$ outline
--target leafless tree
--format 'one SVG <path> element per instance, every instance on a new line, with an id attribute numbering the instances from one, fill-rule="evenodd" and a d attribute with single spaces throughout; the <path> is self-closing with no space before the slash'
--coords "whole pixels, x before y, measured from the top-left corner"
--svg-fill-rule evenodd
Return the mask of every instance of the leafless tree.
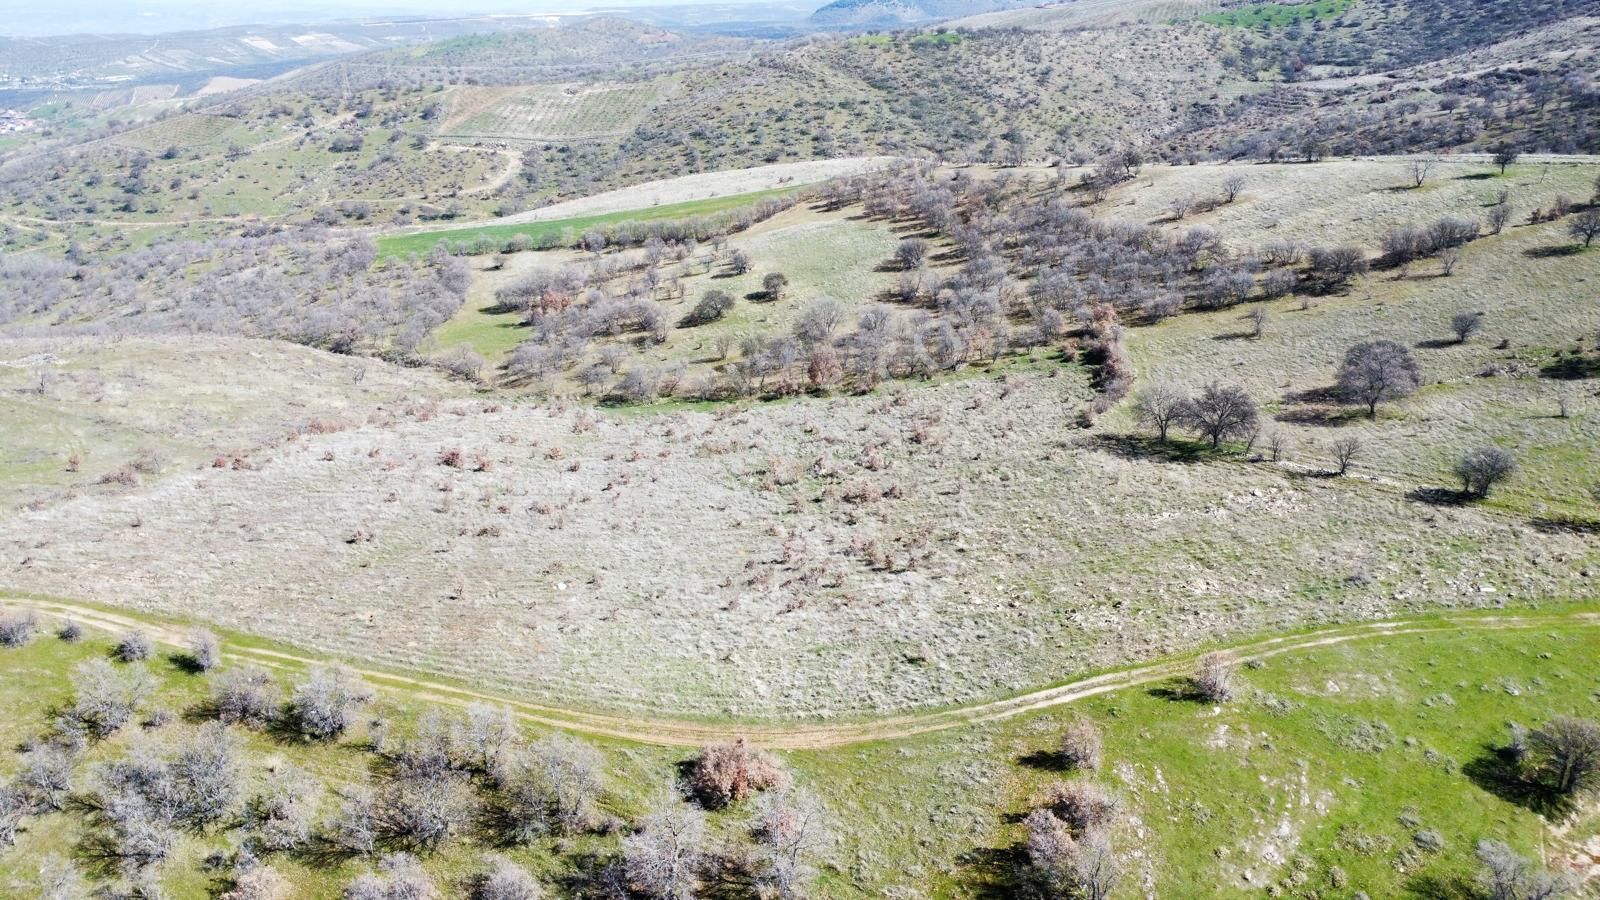
<path id="1" fill-rule="evenodd" d="M 1501 234 L 1513 215 L 1513 209 L 1507 202 L 1500 202 L 1491 207 L 1487 214 L 1487 223 L 1491 234 Z"/>
<path id="2" fill-rule="evenodd" d="M 16 648 L 24 646 L 32 640 L 39 630 L 38 616 L 34 611 L 25 609 L 0 611 L 0 647 Z"/>
<path id="3" fill-rule="evenodd" d="M 393 853 L 385 856 L 379 862 L 379 873 L 359 876 L 344 891 L 344 900 L 437 900 L 439 893 L 432 880 L 415 857 L 405 853 Z"/>
<path id="4" fill-rule="evenodd" d="M 515 746 L 521 737 L 509 708 L 502 704 L 473 703 L 468 706 L 465 717 L 455 728 L 452 738 L 452 750 L 466 768 L 479 772 L 490 772 L 501 756 Z"/>
<path id="5" fill-rule="evenodd" d="M 1248 182 L 1243 174 L 1233 174 L 1226 177 L 1222 183 L 1223 195 L 1227 203 L 1234 203 Z"/>
<path id="6" fill-rule="evenodd" d="M 1360 454 L 1362 448 L 1360 440 L 1354 437 L 1349 436 L 1336 439 L 1330 444 L 1330 452 L 1335 464 L 1335 474 L 1339 476 L 1346 475 L 1353 460 Z"/>
<path id="7" fill-rule="evenodd" d="M 1381 402 L 1408 396 L 1421 386 L 1420 369 L 1408 349 L 1399 343 L 1388 340 L 1375 340 L 1360 343 L 1348 349 L 1337 376 L 1337 385 L 1341 392 L 1367 406 L 1370 418 L 1376 418 L 1376 406 Z"/>
<path id="8" fill-rule="evenodd" d="M 256 832 L 262 848 L 269 851 L 287 851 L 300 849 L 309 842 L 316 817 L 321 788 L 315 779 L 301 769 L 289 763 L 279 763 L 267 774 L 259 790 L 246 805 L 245 823 Z"/>
<path id="9" fill-rule="evenodd" d="M 1222 440 L 1247 436 L 1256 430 L 1259 420 L 1259 413 L 1256 405 L 1242 387 L 1212 382 L 1197 395 L 1185 402 L 1181 421 L 1211 442 L 1212 449 L 1220 448 Z"/>
<path id="10" fill-rule="evenodd" d="M 132 719 L 139 708 L 155 691 L 155 679 L 142 666 L 118 669 L 105 659 L 95 658 L 79 664 L 73 671 L 72 681 L 75 691 L 74 702 L 64 717 L 71 724 L 78 725 L 97 737 L 105 737 L 115 732 Z"/>
<path id="11" fill-rule="evenodd" d="M 895 260 L 903 270 L 909 271 L 919 268 L 926 259 L 928 251 L 928 244 L 923 238 L 911 237 L 902 240 L 895 249 Z"/>
<path id="12" fill-rule="evenodd" d="M 1580 885 L 1568 875 L 1551 873 L 1537 866 L 1519 855 L 1504 842 L 1486 839 L 1476 845 L 1476 854 L 1481 865 L 1477 881 L 1482 895 L 1489 900 L 1552 900 L 1577 895 Z"/>
<path id="13" fill-rule="evenodd" d="M 372 688 L 346 668 L 319 666 L 311 670 L 307 679 L 293 690 L 289 706 L 289 722 L 300 733 L 315 740 L 330 741 L 339 737 L 348 728 L 357 709 L 373 699 Z"/>
<path id="14" fill-rule="evenodd" d="M 1171 426 L 1184 422 L 1187 409 L 1187 398 L 1173 386 L 1163 383 L 1158 383 L 1141 390 L 1135 402 L 1135 410 L 1140 423 L 1155 430 L 1160 441 L 1166 442 Z"/>
<path id="15" fill-rule="evenodd" d="M 1258 305 L 1251 308 L 1244 317 L 1252 326 L 1252 338 L 1259 339 L 1264 336 L 1271 322 L 1270 311 L 1264 306 Z"/>
<path id="16" fill-rule="evenodd" d="M 736 249 L 729 255 L 729 271 L 736 275 L 742 275 L 749 272 L 753 264 L 752 258 L 746 250 Z"/>
<path id="17" fill-rule="evenodd" d="M 804 898 L 809 882 L 815 877 L 818 859 L 827 851 L 832 841 L 826 814 L 819 800 L 808 791 L 796 788 L 787 791 L 764 794 L 757 803 L 751 831 L 760 849 L 761 866 L 757 878 L 759 884 L 770 889 L 781 900 Z"/>
<path id="18" fill-rule="evenodd" d="M 1463 484 L 1463 493 L 1468 497 L 1481 499 L 1487 497 L 1494 486 L 1514 474 L 1517 467 L 1515 459 L 1509 452 L 1497 447 L 1483 447 L 1468 452 L 1457 462 L 1454 472 Z"/>
<path id="19" fill-rule="evenodd" d="M 1573 237 L 1582 241 L 1584 248 L 1591 246 L 1596 237 L 1600 237 L 1600 209 L 1588 209 L 1574 217 L 1568 228 L 1568 233 Z"/>
<path id="20" fill-rule="evenodd" d="M 206 672 L 215 669 L 221 662 L 221 641 L 212 631 L 197 628 L 189 637 L 187 662 L 195 671 Z"/>
<path id="21" fill-rule="evenodd" d="M 113 650 L 114 657 L 120 662 L 129 663 L 148 659 L 153 651 L 151 641 L 145 633 L 139 630 L 133 630 L 123 635 Z"/>
<path id="22" fill-rule="evenodd" d="M 690 900 L 697 894 L 700 868 L 704 858 L 707 832 L 705 815 L 702 810 L 669 794 L 660 799 L 642 821 L 637 831 L 622 839 L 623 870 L 629 886 L 642 895 L 659 900 Z"/>
<path id="23" fill-rule="evenodd" d="M 255 728 L 264 727 L 276 717 L 280 702 L 280 696 L 270 676 L 265 670 L 255 666 L 223 672 L 214 679 L 211 701 L 220 721 L 230 724 L 239 724 Z"/>
<path id="24" fill-rule="evenodd" d="M 1099 768 L 1101 762 L 1102 746 L 1102 737 L 1099 728 L 1087 719 L 1079 718 L 1070 723 L 1063 732 L 1059 747 L 1060 758 L 1073 769 L 1093 770 Z"/>
<path id="25" fill-rule="evenodd" d="M 472 900 L 540 900 L 544 893 L 539 884 L 528 871 L 505 857 L 495 857 L 490 860 L 492 868 L 477 879 L 472 892 Z"/>
<path id="26" fill-rule="evenodd" d="M 781 300 L 788 284 L 788 278 L 781 272 L 772 272 L 765 275 L 762 282 L 765 299 L 772 303 Z"/>
<path id="27" fill-rule="evenodd" d="M 1454 315 L 1451 320 L 1450 327 L 1456 338 L 1456 343 L 1463 343 L 1482 330 L 1485 315 L 1481 312 L 1462 312 Z"/>
<path id="28" fill-rule="evenodd" d="M 283 900 L 291 895 L 292 886 L 288 879 L 270 866 L 258 866 L 236 876 L 231 887 L 219 895 L 219 900 Z"/>
<path id="29" fill-rule="evenodd" d="M 1409 164 L 1409 173 L 1413 188 L 1419 188 L 1428 180 L 1437 164 L 1437 161 L 1431 158 L 1422 157 L 1411 160 Z"/>
<path id="30" fill-rule="evenodd" d="M 1493 152 L 1493 161 L 1503 176 L 1508 166 L 1515 163 L 1520 157 L 1520 152 L 1513 146 L 1509 144 L 1499 144 Z"/>

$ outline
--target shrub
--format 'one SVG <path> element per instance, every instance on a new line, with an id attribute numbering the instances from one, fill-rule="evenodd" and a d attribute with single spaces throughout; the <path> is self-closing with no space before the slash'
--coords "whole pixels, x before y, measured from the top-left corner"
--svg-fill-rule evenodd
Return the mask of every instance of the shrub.
<path id="1" fill-rule="evenodd" d="M 207 672 L 213 670 L 221 663 L 221 642 L 213 632 L 203 629 L 198 629 L 189 636 L 187 662 L 196 672 Z"/>
<path id="2" fill-rule="evenodd" d="M 280 700 L 277 689 L 270 675 L 259 667 L 252 666 L 225 672 L 215 678 L 211 701 L 218 718 L 225 723 L 257 728 L 264 727 L 276 717 Z"/>
<path id="3" fill-rule="evenodd" d="M 251 870 L 236 877 L 231 888 L 219 895 L 219 900 L 282 900 L 290 895 L 292 886 L 288 880 L 274 869 L 266 865 Z"/>
<path id="4" fill-rule="evenodd" d="M 1191 679 L 1191 685 L 1197 697 L 1208 702 L 1223 703 L 1234 698 L 1236 691 L 1234 685 L 1235 667 L 1229 658 L 1219 653 L 1211 653 L 1201 658 Z"/>
<path id="5" fill-rule="evenodd" d="M 119 662 L 128 663 L 149 659 L 153 651 L 151 640 L 142 631 L 134 630 L 123 635 L 113 650 L 113 655 Z"/>
<path id="6" fill-rule="evenodd" d="M 721 319 L 733 309 L 735 301 L 731 295 L 721 290 L 711 290 L 706 292 L 682 322 L 683 327 L 693 327 L 712 323 Z"/>
<path id="7" fill-rule="evenodd" d="M 380 873 L 359 876 L 344 891 L 344 900 L 434 900 L 439 896 L 436 886 L 416 858 L 406 853 L 392 853 L 383 857 L 379 864 Z"/>
<path id="8" fill-rule="evenodd" d="M 75 643 L 82 638 L 84 632 L 82 626 L 78 623 L 68 619 L 57 632 L 57 637 L 61 640 L 68 643 Z"/>
<path id="9" fill-rule="evenodd" d="M 1480 312 L 1462 312 L 1454 315 L 1451 320 L 1450 327 L 1456 338 L 1456 343 L 1463 343 L 1483 329 L 1484 314 Z"/>
<path id="10" fill-rule="evenodd" d="M 1055 784 L 1049 790 L 1043 806 L 1053 815 L 1065 823 L 1078 835 L 1105 828 L 1114 821 L 1120 807 L 1120 802 L 1113 794 L 1096 784 L 1085 781 L 1070 781 Z"/>
<path id="11" fill-rule="evenodd" d="M 1060 757 L 1069 766 L 1076 769 L 1096 769 L 1100 766 L 1102 750 L 1102 739 L 1100 729 L 1088 720 L 1078 719 L 1068 725 L 1062 736 L 1060 744 Z"/>
<path id="12" fill-rule="evenodd" d="M 329 741 L 336 739 L 347 730 L 356 709 L 372 700 L 373 694 L 371 687 L 348 670 L 341 667 L 317 667 L 312 669 L 307 680 L 296 687 L 292 693 L 289 708 L 289 722 L 299 733 L 314 740 Z"/>
<path id="13" fill-rule="evenodd" d="M 472 893 L 473 900 L 539 900 L 543 893 L 538 883 L 527 870 L 502 857 L 492 859 L 493 869 L 478 877 Z"/>
<path id="14" fill-rule="evenodd" d="M 24 646 L 34 638 L 39 630 L 38 618 L 33 610 L 8 610 L 0 614 L 0 647 L 15 648 Z"/>
<path id="15" fill-rule="evenodd" d="M 693 763 L 689 786 L 705 807 L 716 809 L 738 802 L 755 793 L 784 783 L 786 777 L 776 759 L 763 751 L 752 747 L 742 738 L 730 744 L 713 744 L 702 749 Z"/>

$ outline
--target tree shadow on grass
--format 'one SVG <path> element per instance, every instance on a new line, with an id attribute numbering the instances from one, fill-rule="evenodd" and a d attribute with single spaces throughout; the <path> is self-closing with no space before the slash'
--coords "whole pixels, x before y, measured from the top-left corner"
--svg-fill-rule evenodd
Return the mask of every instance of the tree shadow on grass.
<path id="1" fill-rule="evenodd" d="M 1590 357 L 1568 356 L 1541 368 L 1540 373 L 1543 377 L 1561 380 L 1581 380 L 1600 377 L 1600 356 Z"/>
<path id="2" fill-rule="evenodd" d="M 1170 439 L 1164 442 L 1156 438 L 1139 435 L 1103 434 L 1091 437 L 1089 441 L 1091 445 L 1125 459 L 1188 463 L 1204 462 L 1225 455 L 1221 449 L 1215 450 L 1204 442 Z"/>
<path id="3" fill-rule="evenodd" d="M 1474 900 L 1478 895 L 1471 883 L 1460 875 L 1440 875 L 1433 872 L 1412 877 L 1404 886 L 1405 896 L 1419 900 Z"/>
<path id="4" fill-rule="evenodd" d="M 1451 338 L 1434 338 L 1432 339 L 1427 339 L 1416 342 L 1414 346 L 1419 349 L 1443 349 L 1459 345 L 1461 342 Z"/>
<path id="5" fill-rule="evenodd" d="M 1170 702 L 1208 704 L 1212 702 L 1206 699 L 1198 689 L 1191 678 L 1185 676 L 1172 678 L 1148 688 L 1146 692 L 1148 696 Z"/>
<path id="6" fill-rule="evenodd" d="M 1491 180 L 1497 177 L 1497 173 L 1472 173 L 1457 176 L 1452 180 L 1463 181 L 1478 181 Z"/>
<path id="7" fill-rule="evenodd" d="M 1580 254 L 1585 248 L 1580 244 L 1560 245 L 1532 248 L 1524 251 L 1524 255 L 1530 258 L 1538 259 L 1562 258 Z"/>
<path id="8" fill-rule="evenodd" d="M 1559 819 L 1572 809 L 1571 799 L 1524 777 L 1514 757 L 1503 748 L 1484 744 L 1479 755 L 1462 766 L 1462 773 L 1477 786 L 1502 800 L 1522 807 L 1552 820 Z"/>
<path id="9" fill-rule="evenodd" d="M 1019 874 L 1027 860 L 1025 848 L 1020 843 L 1004 847 L 976 847 L 958 856 L 956 880 L 964 890 L 962 895 L 987 900 L 1014 900 L 1028 895 Z"/>
<path id="10" fill-rule="evenodd" d="M 1071 771 L 1072 766 L 1060 753 L 1048 750 L 1036 750 L 1018 757 L 1017 762 L 1024 767 L 1042 771 L 1057 772 L 1064 772 Z"/>
<path id="11" fill-rule="evenodd" d="M 1408 492 L 1406 496 L 1408 500 L 1436 506 L 1453 507 L 1466 506 L 1470 498 L 1463 492 L 1452 488 L 1432 487 L 1421 487 Z"/>
<path id="12" fill-rule="evenodd" d="M 1536 517 L 1529 522 L 1536 529 L 1545 534 L 1565 534 L 1591 536 L 1600 535 L 1600 520 L 1592 519 L 1583 519 L 1567 516 L 1554 516 L 1550 517 Z"/>

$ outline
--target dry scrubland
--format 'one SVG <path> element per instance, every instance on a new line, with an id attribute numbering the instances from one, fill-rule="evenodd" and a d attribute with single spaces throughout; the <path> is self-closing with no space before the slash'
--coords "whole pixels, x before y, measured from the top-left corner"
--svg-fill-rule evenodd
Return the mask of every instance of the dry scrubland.
<path id="1" fill-rule="evenodd" d="M 469 677 L 535 697 L 602 707 L 764 718 L 850 715 L 965 701 L 1224 636 L 1417 609 L 1565 599 L 1589 592 L 1577 571 L 1594 554 L 1589 543 L 1465 509 L 1436 510 L 1354 482 L 1307 480 L 1244 462 L 1189 466 L 1127 458 L 1101 436 L 1074 434 L 1071 422 L 1088 393 L 1082 374 L 1068 368 L 1055 378 L 1035 371 L 1006 384 L 974 379 L 884 396 L 781 404 L 755 409 L 625 416 L 457 401 L 382 425 L 305 438 L 251 457 L 251 467 L 190 472 L 125 495 L 82 498 L 19 515 L 0 532 L 15 560 L 4 577 L 14 587 L 205 619 L 332 653 Z M 462 469 L 441 464 L 441 452 L 462 448 Z"/>
<path id="2" fill-rule="evenodd" d="M 1559 225 L 1540 225 L 1474 241 L 1449 279 L 1419 262 L 1405 281 L 1377 271 L 1342 296 L 1276 301 L 1266 336 L 1244 339 L 1240 308 L 1131 329 L 1128 342 L 1145 384 L 1164 379 L 1189 389 L 1218 376 L 1247 386 L 1290 440 L 1284 464 L 1229 457 L 1176 462 L 1148 452 L 1124 411 L 1081 429 L 1091 374 L 1047 349 L 923 385 L 893 385 L 875 394 L 759 404 L 607 411 L 579 403 L 540 405 L 506 396 L 398 404 L 302 433 L 219 468 L 179 467 L 159 482 L 50 498 L 1 525 L 11 587 L 199 618 L 332 653 L 492 682 L 529 697 L 593 707 L 749 718 L 851 717 L 1006 694 L 1100 667 L 1249 633 L 1421 611 L 1592 599 L 1600 552 L 1570 521 L 1585 521 L 1594 432 L 1585 383 L 1539 379 L 1537 368 L 1598 325 L 1582 286 L 1596 256 L 1540 250 L 1569 244 Z M 1154 170 L 1115 193 L 1103 215 L 1158 218 L 1166 196 L 1207 190 L 1236 170 L 1252 179 L 1238 203 L 1173 227 L 1212 223 L 1239 248 L 1280 236 L 1373 241 L 1386 225 L 1472 212 L 1501 184 L 1521 206 L 1593 182 L 1594 166 L 1516 167 L 1506 179 L 1475 180 L 1448 166 L 1419 191 L 1393 191 L 1404 167 L 1392 162 Z M 871 284 L 829 284 L 850 248 L 861 250 L 861 279 L 894 239 L 872 224 L 796 208 L 741 235 L 760 273 L 780 264 L 802 288 L 781 304 L 740 303 L 728 328 L 760 315 L 773 327 L 816 290 L 859 302 Z M 1335 405 L 1282 398 L 1327 385 L 1346 345 L 1381 334 L 1415 342 L 1428 387 L 1367 423 Z M 1414 489 L 1449 486 L 1448 466 L 1461 451 L 1491 441 L 1517 450 L 1525 470 L 1483 506 L 1438 506 L 1411 498 Z M 1352 479 L 1324 478 L 1326 441 L 1354 432 L 1365 442 Z M 1488 314 L 1486 331 L 1463 346 L 1444 345 L 1449 315 L 1469 305 Z M 261 385 L 306 380 L 272 358 L 247 362 Z M 299 351 L 294 365 L 325 360 L 328 384 L 348 384 L 350 361 Z M 694 357 L 700 336 L 678 332 L 656 353 Z M 193 371 L 181 358 L 145 357 L 140 369 Z M 1570 419 L 1552 419 L 1559 391 L 1575 394 Z M 505 278 L 541 258 L 520 253 Z M 1390 205 L 1380 219 L 1368 190 Z"/>
<path id="3" fill-rule="evenodd" d="M 1553 522 L 1592 518 L 1595 503 L 1588 490 L 1600 471 L 1600 400 L 1591 381 L 1545 378 L 1541 371 L 1575 348 L 1593 349 L 1600 331 L 1600 309 L 1595 303 L 1600 255 L 1559 252 L 1573 245 L 1564 222 L 1529 225 L 1528 213 L 1551 205 L 1557 194 L 1584 199 L 1593 189 L 1600 165 L 1532 160 L 1513 166 L 1505 177 L 1481 178 L 1493 166 L 1445 161 L 1420 189 L 1408 189 L 1409 163 L 1396 160 L 1338 162 L 1307 166 L 1186 167 L 1156 170 L 1113 197 L 1110 214 L 1143 220 L 1165 219 L 1171 198 L 1190 193 L 1206 196 L 1225 175 L 1243 174 L 1249 182 L 1238 203 L 1169 227 L 1211 226 L 1236 251 L 1279 239 L 1362 245 L 1376 257 L 1378 237 L 1390 227 L 1427 224 L 1449 214 L 1478 220 L 1506 189 L 1516 214 L 1507 230 L 1469 243 L 1452 275 L 1444 277 L 1436 260 L 1418 261 L 1404 276 L 1397 270 L 1375 271 L 1341 296 L 1271 301 L 1268 332 L 1256 340 L 1240 309 L 1183 316 L 1155 328 L 1134 329 L 1129 344 L 1142 380 L 1194 385 L 1217 376 L 1242 384 L 1273 412 L 1273 427 L 1292 437 L 1291 461 L 1317 469 L 1332 465 L 1326 447 L 1336 439 L 1354 435 L 1364 444 L 1355 470 L 1407 490 L 1421 486 L 1449 487 L 1448 469 L 1469 447 L 1496 443 L 1516 453 L 1524 472 L 1496 502 L 1525 515 Z M 1377 337 L 1410 345 L 1422 369 L 1424 388 L 1417 396 L 1381 408 L 1377 423 L 1314 395 L 1330 386 L 1347 347 Z M 1484 330 L 1465 343 L 1455 344 L 1449 319 L 1460 312 L 1484 312 Z M 1570 418 L 1558 417 L 1564 397 Z"/>

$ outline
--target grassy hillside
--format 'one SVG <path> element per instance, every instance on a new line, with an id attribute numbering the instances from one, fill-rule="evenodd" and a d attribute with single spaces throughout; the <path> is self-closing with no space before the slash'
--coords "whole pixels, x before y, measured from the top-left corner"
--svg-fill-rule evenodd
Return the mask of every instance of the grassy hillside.
<path id="1" fill-rule="evenodd" d="M 1596 826 L 1592 810 L 1556 814 L 1516 786 L 1500 753 L 1511 721 L 1537 728 L 1556 715 L 1592 715 L 1594 683 L 1583 664 L 1600 649 L 1593 618 L 1489 618 L 1410 623 L 1356 640 L 1252 656 L 1236 678 L 1237 700 L 1219 705 L 1194 702 L 1181 674 L 1154 674 L 1122 689 L 985 723 L 828 749 L 782 751 L 775 756 L 797 784 L 819 795 L 831 839 L 808 848 L 811 896 L 838 898 L 915 892 L 942 897 L 1016 892 L 1021 874 L 1021 818 L 1058 781 L 1103 784 L 1121 803 L 1109 832 L 1121 861 L 1114 896 L 1247 894 L 1304 890 L 1464 896 L 1478 868 L 1472 849 L 1479 840 L 1495 838 L 1561 872 L 1591 865 L 1584 837 Z M 309 742 L 283 729 L 225 728 L 241 742 L 238 805 L 291 766 L 304 774 L 314 835 L 330 834 L 342 797 L 361 785 L 387 790 L 409 741 L 431 716 L 460 716 L 448 686 L 425 690 L 373 673 L 378 692 L 356 726 L 332 743 Z M 25 816 L 13 848 L 0 852 L 0 883 L 17 896 L 37 896 L 43 872 L 58 876 L 65 860 L 92 883 L 129 884 L 128 871 L 157 883 L 176 900 L 214 896 L 239 876 L 235 853 L 258 834 L 244 815 L 184 833 L 164 860 L 142 867 L 97 860 L 92 851 L 106 831 L 89 804 L 67 803 L 64 811 Z M 619 834 L 586 831 L 507 844 L 484 821 L 460 829 L 435 850 L 411 848 L 441 891 L 460 892 L 499 855 L 525 869 L 553 896 L 581 895 L 619 854 Z M 71 797 L 92 800 L 100 786 L 92 771 L 132 752 L 178 747 L 214 716 L 205 701 L 224 675 L 188 672 L 181 647 L 158 643 L 153 659 L 116 666 L 151 673 L 157 688 L 132 724 L 71 758 Z M 47 731 L 50 714 L 73 701 L 62 674 L 87 660 L 106 658 L 122 632 L 93 630 L 71 645 L 49 634 L 62 619 L 50 617 L 44 633 L 21 648 L 0 649 L 0 697 L 11 711 L 0 731 L 10 747 Z M 577 737 L 598 749 L 602 784 L 597 811 L 628 833 L 690 750 L 606 739 L 578 729 Z M 350 880 L 375 868 L 376 859 L 328 848 L 313 839 L 302 852 L 257 851 L 254 858 L 285 877 L 293 900 L 336 897 Z M 306 666 L 248 638 L 226 635 L 222 673 L 268 659 L 279 691 L 305 680 Z M 706 872 L 728 874 L 758 800 L 710 815 L 716 843 Z M 1103 731 L 1103 761 L 1097 770 L 1073 772 L 1057 762 L 1056 744 L 1067 725 L 1086 722 Z M 492 808 L 500 794 L 480 775 L 467 781 L 470 797 Z M 28 758 L 9 752 L 0 760 L 0 773 L 14 777 Z M 516 738 L 532 742 L 551 730 L 523 721 Z M 155 621 L 145 627 L 180 640 L 184 632 Z"/>

